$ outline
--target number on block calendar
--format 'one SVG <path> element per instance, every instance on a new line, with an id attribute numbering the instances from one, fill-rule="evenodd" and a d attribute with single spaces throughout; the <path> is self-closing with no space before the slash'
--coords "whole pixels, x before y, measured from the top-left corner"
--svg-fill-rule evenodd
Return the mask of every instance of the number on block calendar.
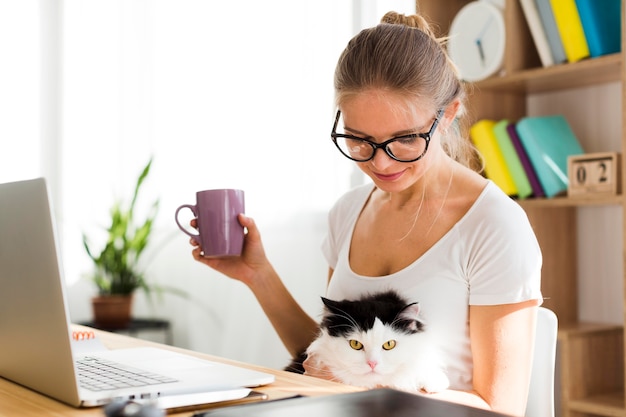
<path id="1" fill-rule="evenodd" d="M 619 191 L 619 163 L 620 161 L 618 153 L 595 153 L 593 154 L 576 155 L 568 157 L 568 175 L 569 179 L 568 192 L 568 196 L 587 196 L 591 194 L 598 195 L 616 195 Z"/>

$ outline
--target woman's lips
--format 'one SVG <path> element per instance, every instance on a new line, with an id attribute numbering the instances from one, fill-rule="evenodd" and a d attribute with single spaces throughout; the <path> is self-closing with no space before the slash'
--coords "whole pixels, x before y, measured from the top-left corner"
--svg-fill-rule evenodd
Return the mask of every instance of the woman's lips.
<path id="1" fill-rule="evenodd" d="M 375 176 L 382 181 L 394 181 L 401 177 L 403 175 L 404 171 L 405 170 L 398 172 L 390 174 L 388 174 L 374 173 Z"/>

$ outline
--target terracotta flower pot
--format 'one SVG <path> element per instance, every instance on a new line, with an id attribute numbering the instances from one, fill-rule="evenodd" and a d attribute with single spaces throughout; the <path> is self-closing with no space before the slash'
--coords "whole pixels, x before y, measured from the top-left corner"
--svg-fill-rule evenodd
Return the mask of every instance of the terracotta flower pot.
<path id="1" fill-rule="evenodd" d="M 92 298 L 93 317 L 95 324 L 101 328 L 119 329 L 127 327 L 131 319 L 132 302 L 133 298 L 132 295 L 125 296 L 123 295 L 111 295 L 107 296 L 98 296 Z"/>

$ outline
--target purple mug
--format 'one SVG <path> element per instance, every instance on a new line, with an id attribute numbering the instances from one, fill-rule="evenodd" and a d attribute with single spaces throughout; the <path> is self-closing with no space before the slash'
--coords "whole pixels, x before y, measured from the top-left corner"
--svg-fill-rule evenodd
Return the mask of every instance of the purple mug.
<path id="1" fill-rule="evenodd" d="M 238 215 L 245 212 L 244 197 L 244 191 L 236 189 L 214 189 L 196 192 L 196 205 L 184 204 L 177 208 L 175 215 L 175 219 L 178 226 L 182 231 L 200 243 L 204 257 L 215 257 L 240 256 L 242 251 L 244 238 L 244 230 L 238 220 Z M 179 223 L 179 212 L 185 208 L 189 208 L 197 219 L 197 234 L 192 233 Z"/>

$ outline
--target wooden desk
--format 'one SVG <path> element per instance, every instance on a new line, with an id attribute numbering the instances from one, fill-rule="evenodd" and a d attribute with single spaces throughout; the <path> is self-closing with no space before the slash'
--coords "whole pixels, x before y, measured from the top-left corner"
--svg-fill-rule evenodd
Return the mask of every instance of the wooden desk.
<path id="1" fill-rule="evenodd" d="M 223 362 L 253 369 L 272 374 L 276 376 L 275 383 L 254 389 L 267 393 L 271 399 L 285 392 L 310 396 L 317 396 L 357 391 L 359 388 L 344 385 L 306 376 L 239 362 L 157 343 L 141 340 L 123 335 L 94 330 L 97 335 L 108 348 L 115 349 L 142 346 L 155 346 L 180 352 L 215 361 Z M 40 417 L 45 416 L 53 417 L 62 416 L 105 416 L 101 407 L 81 409 L 77 409 L 1 378 L 0 379 L 0 416 Z M 174 414 L 180 416 L 191 416 L 195 411 Z M 79 326 L 74 326 L 78 329 L 93 330 Z"/>

